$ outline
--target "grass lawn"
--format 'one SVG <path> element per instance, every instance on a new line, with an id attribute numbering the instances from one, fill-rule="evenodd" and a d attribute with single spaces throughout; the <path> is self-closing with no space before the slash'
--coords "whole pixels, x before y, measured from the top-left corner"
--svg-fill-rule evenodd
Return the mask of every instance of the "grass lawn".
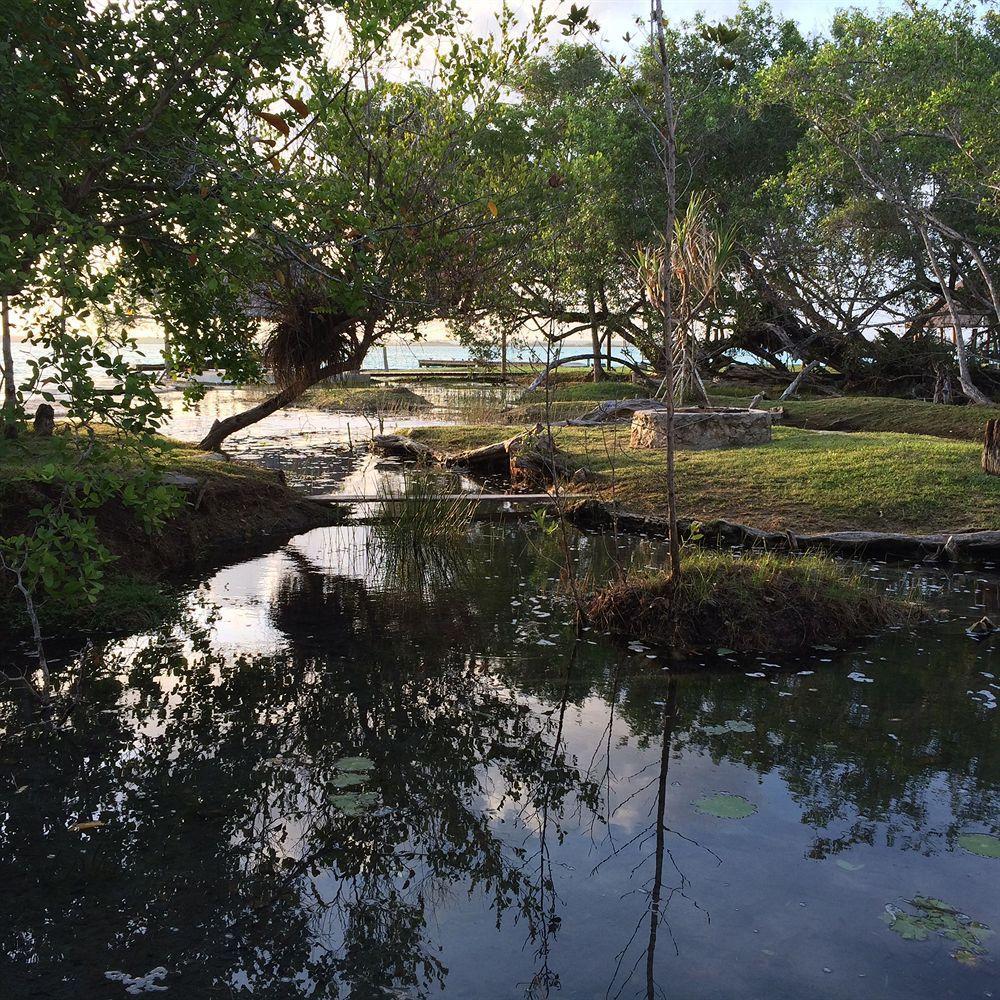
<path id="1" fill-rule="evenodd" d="M 765 400 L 761 405 L 765 408 L 785 407 L 785 425 L 814 430 L 837 430 L 849 432 L 880 431 L 939 437 L 948 439 L 981 442 L 986 422 L 989 418 L 1000 418 L 1000 407 L 946 406 L 923 401 L 880 397 L 844 397 L 787 401 Z M 590 392 L 602 387 L 591 384 L 574 387 L 560 387 L 553 391 L 549 415 L 554 422 L 577 418 L 592 410 L 598 400 L 643 397 L 648 394 L 639 386 L 607 385 L 604 393 Z M 512 423 L 545 422 L 544 395 L 532 393 L 520 404 L 509 411 L 508 420 Z M 711 403 L 718 406 L 747 406 L 753 397 L 714 392 L 710 394 Z M 583 390 L 580 394 L 570 393 L 571 388 Z"/>
<path id="2" fill-rule="evenodd" d="M 982 442 L 986 420 L 1000 417 L 1000 408 L 971 406 L 947 406 L 924 401 L 877 397 L 845 397 L 816 400 L 791 401 L 784 404 L 787 424 L 803 428 L 854 431 L 892 431 L 904 433 L 929 435 L 950 439 Z"/>
<path id="3" fill-rule="evenodd" d="M 821 433 L 795 428 L 776 428 L 772 443 L 749 448 L 677 453 L 679 515 L 704 521 L 720 518 L 769 530 L 815 531 L 857 529 L 919 533 L 966 529 L 1000 529 L 1000 479 L 980 472 L 980 448 L 974 443 L 895 433 Z M 604 499 L 614 499 L 636 513 L 661 514 L 665 513 L 664 458 L 660 451 L 630 449 L 628 424 L 596 428 L 555 428 L 558 444 L 574 462 L 593 471 L 596 479 L 586 488 Z M 435 449 L 457 451 L 510 437 L 514 431 L 508 426 L 417 428 L 411 435 Z"/>

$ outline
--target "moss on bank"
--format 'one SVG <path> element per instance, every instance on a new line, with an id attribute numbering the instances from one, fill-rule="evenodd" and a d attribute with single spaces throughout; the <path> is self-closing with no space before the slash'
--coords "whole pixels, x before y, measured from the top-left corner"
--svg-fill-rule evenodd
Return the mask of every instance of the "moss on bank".
<path id="1" fill-rule="evenodd" d="M 986 476 L 980 469 L 980 448 L 973 443 L 922 436 L 888 433 L 833 434 L 778 427 L 770 444 L 746 448 L 677 453 L 679 515 L 699 520 L 723 519 L 764 529 L 803 532 L 853 529 L 919 533 L 1000 528 L 1000 477 Z M 617 502 L 637 514 L 663 515 L 666 505 L 664 461 L 660 450 L 631 450 L 627 425 L 598 428 L 555 428 L 556 441 L 572 465 L 590 470 L 592 482 L 574 489 Z M 509 426 L 417 427 L 411 436 L 437 450 L 456 452 L 502 440 L 512 435 Z"/>
<path id="2" fill-rule="evenodd" d="M 741 652 L 773 653 L 866 634 L 873 629 L 916 619 L 917 607 L 882 594 L 857 574 L 850 574 L 830 559 L 812 555 L 797 557 L 768 554 L 738 557 L 716 552 L 684 552 L 679 585 L 662 571 L 634 574 L 595 593 L 589 603 L 588 614 L 597 626 L 618 635 L 690 649 L 723 647 Z"/>

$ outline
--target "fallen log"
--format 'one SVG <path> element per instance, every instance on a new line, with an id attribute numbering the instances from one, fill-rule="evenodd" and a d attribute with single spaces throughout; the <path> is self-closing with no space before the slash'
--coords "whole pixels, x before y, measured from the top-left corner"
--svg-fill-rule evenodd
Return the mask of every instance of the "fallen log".
<path id="1" fill-rule="evenodd" d="M 374 453 L 389 457 L 419 461 L 433 460 L 433 452 L 428 446 L 401 435 L 380 435 L 373 437 L 371 446 Z"/>
<path id="2" fill-rule="evenodd" d="M 401 435 L 386 435 L 374 437 L 371 448 L 378 454 L 401 459 L 435 463 L 450 468 L 461 468 L 479 476 L 499 475 L 511 478 L 512 483 L 520 487 L 548 486 L 557 479 L 570 477 L 574 471 L 555 446 L 550 435 L 543 433 L 540 425 L 530 432 L 516 435 L 508 439 L 460 452 L 448 452 L 434 449 Z"/>
<path id="3" fill-rule="evenodd" d="M 767 531 L 721 519 L 708 522 L 679 520 L 682 534 L 690 534 L 693 524 L 698 524 L 698 534 L 708 543 L 799 550 L 821 548 L 847 555 L 919 558 L 929 561 L 951 561 L 963 559 L 994 558 L 1000 555 L 1000 531 L 969 531 L 920 535 L 851 530 L 822 533 L 797 534 L 790 531 L 780 532 Z M 565 515 L 575 525 L 586 530 L 614 530 L 629 533 L 668 535 L 667 519 L 630 512 L 595 499 L 587 499 L 569 507 Z"/>

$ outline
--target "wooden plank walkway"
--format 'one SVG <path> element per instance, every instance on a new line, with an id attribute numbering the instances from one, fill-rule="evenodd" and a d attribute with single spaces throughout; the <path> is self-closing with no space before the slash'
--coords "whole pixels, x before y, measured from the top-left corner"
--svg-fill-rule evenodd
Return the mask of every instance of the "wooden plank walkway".
<path id="1" fill-rule="evenodd" d="M 324 494 L 308 496 L 309 500 L 320 503 L 337 504 L 420 502 L 453 502 L 470 501 L 488 503 L 521 503 L 542 504 L 585 499 L 585 496 L 564 494 L 559 497 L 546 493 L 449 493 L 445 494 L 410 496 L 405 495 L 393 496 L 370 494 Z"/>

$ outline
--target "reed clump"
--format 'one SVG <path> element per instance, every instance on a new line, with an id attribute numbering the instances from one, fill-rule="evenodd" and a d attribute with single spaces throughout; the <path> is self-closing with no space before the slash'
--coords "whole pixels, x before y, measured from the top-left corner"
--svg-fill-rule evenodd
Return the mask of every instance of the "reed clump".
<path id="1" fill-rule="evenodd" d="M 438 545 L 468 531 L 476 513 L 476 500 L 445 496 L 440 477 L 414 475 L 406 478 L 402 490 L 386 484 L 379 487 L 378 493 L 380 510 L 374 521 L 375 532 L 385 544 L 419 550 L 431 545 Z"/>

